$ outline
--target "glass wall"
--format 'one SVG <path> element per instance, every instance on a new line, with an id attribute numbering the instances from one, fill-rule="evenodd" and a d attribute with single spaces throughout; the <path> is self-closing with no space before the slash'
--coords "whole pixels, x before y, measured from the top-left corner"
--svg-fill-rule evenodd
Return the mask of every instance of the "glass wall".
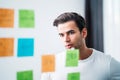
<path id="1" fill-rule="evenodd" d="M 114 57 L 118 60 L 120 61 L 120 0 L 103 0 L 103 12 L 104 18 L 103 16 L 104 22 L 104 50 L 106 54 L 109 54 Z"/>

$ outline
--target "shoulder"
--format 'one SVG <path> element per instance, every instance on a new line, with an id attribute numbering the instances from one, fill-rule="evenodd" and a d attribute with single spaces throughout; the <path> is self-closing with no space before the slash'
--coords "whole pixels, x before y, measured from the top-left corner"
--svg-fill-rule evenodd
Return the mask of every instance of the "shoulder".
<path id="1" fill-rule="evenodd" d="M 94 54 L 96 59 L 101 61 L 110 62 L 111 62 L 112 57 L 111 56 L 104 53 L 100 51 L 93 49 L 93 54 Z"/>

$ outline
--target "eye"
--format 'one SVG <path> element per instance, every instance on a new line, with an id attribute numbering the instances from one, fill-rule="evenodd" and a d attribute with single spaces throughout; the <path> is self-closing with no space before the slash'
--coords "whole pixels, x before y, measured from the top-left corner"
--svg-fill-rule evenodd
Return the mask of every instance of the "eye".
<path id="1" fill-rule="evenodd" d="M 59 32 L 59 36 L 62 37 L 65 35 L 61 33 L 60 34 Z"/>
<path id="2" fill-rule="evenodd" d="M 75 31 L 74 30 L 70 30 L 68 33 L 69 35 L 70 33 L 70 35 L 75 33 Z"/>

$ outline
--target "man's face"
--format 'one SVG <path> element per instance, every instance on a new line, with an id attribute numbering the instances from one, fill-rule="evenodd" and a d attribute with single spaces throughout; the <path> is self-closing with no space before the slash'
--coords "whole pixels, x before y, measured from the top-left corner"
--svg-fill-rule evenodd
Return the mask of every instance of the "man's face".
<path id="1" fill-rule="evenodd" d="M 69 21 L 62 24 L 59 24 L 58 26 L 58 30 L 60 37 L 62 40 L 64 44 L 66 49 L 74 48 L 78 49 L 83 46 L 85 38 L 87 33 L 85 32 L 86 28 L 85 30 L 83 29 L 80 33 L 79 29 L 74 21 Z"/>

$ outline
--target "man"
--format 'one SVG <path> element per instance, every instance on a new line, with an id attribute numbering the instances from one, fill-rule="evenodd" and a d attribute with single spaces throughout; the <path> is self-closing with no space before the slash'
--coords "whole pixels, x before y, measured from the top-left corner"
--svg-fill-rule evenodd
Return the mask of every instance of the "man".
<path id="1" fill-rule="evenodd" d="M 57 17 L 54 22 L 53 25 L 57 27 L 60 37 L 64 44 L 66 49 L 70 49 L 73 48 L 78 49 L 80 54 L 79 58 L 78 65 L 77 67 L 67 67 L 65 66 L 66 56 L 66 52 L 61 52 L 63 53 L 56 54 L 56 59 L 55 72 L 45 73 L 42 74 L 42 80 L 67 80 L 67 74 L 73 72 L 80 72 L 80 80 L 120 80 L 120 63 L 118 62 L 110 56 L 106 55 L 103 53 L 94 49 L 90 48 L 87 47 L 86 44 L 85 40 L 87 36 L 87 31 L 86 24 L 84 18 L 80 15 L 76 13 L 72 12 L 66 12 L 68 13 L 64 13 Z"/>

